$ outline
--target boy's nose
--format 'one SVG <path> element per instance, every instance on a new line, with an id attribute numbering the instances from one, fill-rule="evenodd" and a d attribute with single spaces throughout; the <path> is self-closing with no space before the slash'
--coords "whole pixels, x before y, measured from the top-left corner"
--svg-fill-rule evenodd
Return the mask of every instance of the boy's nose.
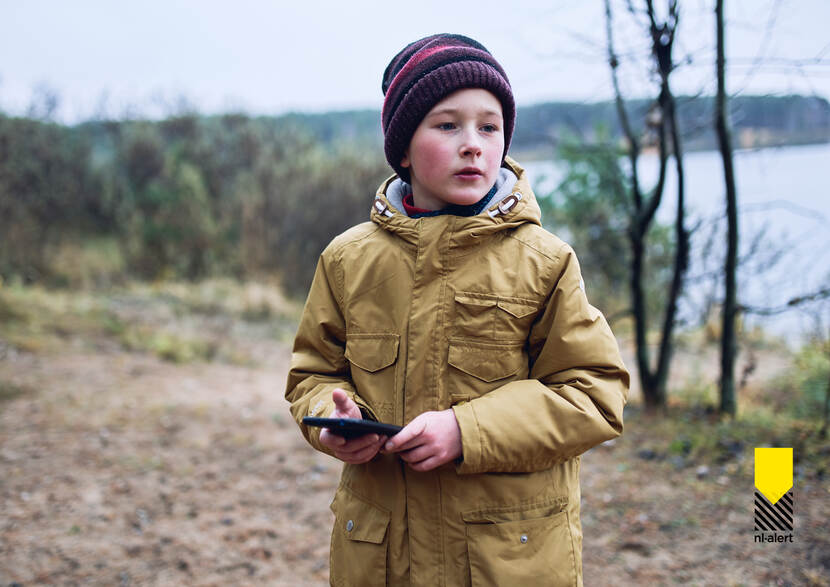
<path id="1" fill-rule="evenodd" d="M 475 134 L 467 133 L 464 138 L 460 150 L 462 156 L 477 156 L 481 155 L 481 145 Z"/>

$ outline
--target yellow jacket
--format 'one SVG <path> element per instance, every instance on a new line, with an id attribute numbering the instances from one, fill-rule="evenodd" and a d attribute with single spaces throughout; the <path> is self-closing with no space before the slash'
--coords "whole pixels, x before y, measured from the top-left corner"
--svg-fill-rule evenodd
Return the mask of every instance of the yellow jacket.
<path id="1" fill-rule="evenodd" d="M 581 585 L 579 454 L 620 434 L 629 379 L 615 340 L 603 316 L 587 302 L 576 256 L 569 246 L 540 226 L 540 211 L 523 170 L 508 157 L 504 166 L 516 176 L 483 213 L 472 217 L 442 216 L 414 219 L 397 210 L 386 195 L 394 176 L 378 188 L 370 219 L 335 238 L 321 255 L 296 338 L 286 392 L 293 418 L 330 415 L 334 410 L 330 391 L 341 386 L 372 419 L 403 425 L 425 411 L 453 408 L 461 431 L 464 460 L 426 473 L 415 472 L 394 455 L 380 455 L 364 465 L 345 465 L 332 507 L 336 517 L 331 544 L 331 584 L 336 585 Z M 306 439 L 318 450 L 330 452 L 319 443 L 319 430 L 299 425 Z"/>

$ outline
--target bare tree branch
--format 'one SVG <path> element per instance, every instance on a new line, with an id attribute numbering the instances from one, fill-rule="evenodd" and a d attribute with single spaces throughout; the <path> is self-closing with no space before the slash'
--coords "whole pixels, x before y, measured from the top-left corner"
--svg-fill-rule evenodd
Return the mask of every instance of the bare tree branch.
<path id="1" fill-rule="evenodd" d="M 736 85 L 740 88 L 739 93 L 748 85 L 752 78 L 756 73 L 766 57 L 766 53 L 770 43 L 777 19 L 780 6 L 780 0 L 775 0 L 766 22 L 763 37 L 755 56 L 752 60 L 751 66 L 747 71 L 742 81 Z M 734 63 L 735 59 L 729 60 Z"/>
<path id="2" fill-rule="evenodd" d="M 631 126 L 620 88 L 617 70 L 619 66 L 619 59 L 615 52 L 613 40 L 613 21 L 610 0 L 605 0 L 606 28 L 608 51 L 608 61 L 610 66 L 615 97 L 615 103 L 621 127 L 625 136 L 629 143 L 629 158 L 632 170 L 632 189 L 636 208 L 639 212 L 642 206 L 642 193 L 640 187 L 637 166 L 637 161 L 640 149 L 639 142 Z"/>
<path id="3" fill-rule="evenodd" d="M 830 298 L 830 287 L 826 287 L 813 293 L 792 298 L 783 305 L 774 307 L 763 307 L 742 305 L 739 310 L 746 314 L 750 314 L 762 316 L 771 316 L 781 314 L 785 312 L 790 311 L 808 303 Z"/>

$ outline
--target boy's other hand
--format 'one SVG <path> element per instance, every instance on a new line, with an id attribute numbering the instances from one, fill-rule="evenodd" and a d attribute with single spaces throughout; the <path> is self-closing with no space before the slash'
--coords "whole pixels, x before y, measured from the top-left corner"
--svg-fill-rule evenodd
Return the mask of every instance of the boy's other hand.
<path id="1" fill-rule="evenodd" d="M 414 419 L 397 434 L 385 443 L 384 452 L 399 453 L 400 457 L 409 464 L 412 469 L 421 472 L 432 470 L 462 455 L 461 433 L 452 408 L 448 410 L 425 412 Z"/>
<path id="2" fill-rule="evenodd" d="M 387 437 L 374 434 L 368 434 L 348 440 L 323 428 L 320 433 L 320 443 L 331 449 L 337 458 L 349 464 L 360 464 L 370 461 L 379 451 Z M 332 398 L 335 404 L 335 410 L 329 417 L 336 418 L 343 418 L 362 419 L 362 415 L 358 406 L 342 389 L 336 388 L 332 393 Z"/>

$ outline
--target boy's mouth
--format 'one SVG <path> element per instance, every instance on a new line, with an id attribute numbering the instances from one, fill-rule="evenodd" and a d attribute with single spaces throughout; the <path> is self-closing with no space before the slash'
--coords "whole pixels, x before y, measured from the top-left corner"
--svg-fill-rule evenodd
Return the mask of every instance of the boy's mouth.
<path id="1" fill-rule="evenodd" d="M 461 179 L 477 179 L 482 176 L 483 176 L 483 172 L 479 168 L 473 167 L 466 167 L 455 173 L 455 176 Z"/>

